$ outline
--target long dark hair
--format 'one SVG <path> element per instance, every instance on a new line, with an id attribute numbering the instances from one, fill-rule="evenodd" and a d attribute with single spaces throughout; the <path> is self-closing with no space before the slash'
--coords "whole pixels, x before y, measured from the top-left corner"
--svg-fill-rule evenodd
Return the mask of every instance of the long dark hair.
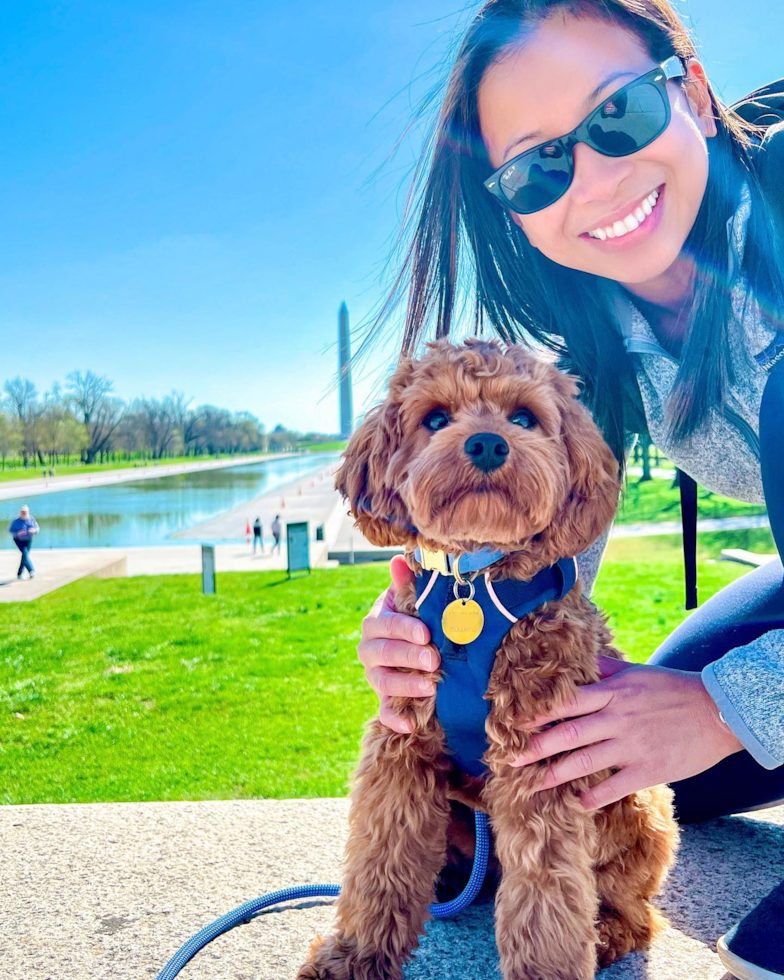
<path id="1" fill-rule="evenodd" d="M 556 354 L 561 364 L 582 379 L 584 398 L 617 458 L 622 461 L 625 433 L 645 430 L 632 368 L 615 321 L 618 283 L 556 264 L 530 245 L 522 231 L 488 194 L 482 182 L 492 170 L 478 126 L 477 93 L 482 76 L 498 57 L 557 9 L 573 15 L 603 19 L 633 32 L 658 64 L 675 54 L 684 60 L 698 55 L 693 41 L 668 0 L 490 0 L 483 5 L 464 36 L 450 74 L 438 117 L 433 125 L 414 178 L 403 234 L 411 234 L 393 288 L 367 335 L 370 339 L 385 328 L 395 308 L 408 294 L 401 350 L 411 353 L 423 339 L 451 336 L 466 319 L 471 333 L 482 333 L 486 323 L 505 341 L 539 344 Z M 777 234 L 751 161 L 752 148 L 762 132 L 723 105 L 708 84 L 718 134 L 709 141 L 709 179 L 697 218 L 683 249 L 697 269 L 693 307 L 688 313 L 687 335 L 670 405 L 670 428 L 675 438 L 690 438 L 713 407 L 719 407 L 734 381 L 728 336 L 731 300 L 726 224 L 738 205 L 743 179 L 748 180 L 752 198 L 745 253 L 765 259 L 746 263 L 749 286 L 747 301 L 754 295 L 763 313 L 781 326 L 784 307 L 784 274 L 778 256 Z"/>

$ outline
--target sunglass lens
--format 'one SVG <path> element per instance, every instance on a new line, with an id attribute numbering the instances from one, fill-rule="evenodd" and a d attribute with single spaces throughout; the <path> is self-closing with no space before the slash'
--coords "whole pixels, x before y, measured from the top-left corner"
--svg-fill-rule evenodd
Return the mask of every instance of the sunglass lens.
<path id="1" fill-rule="evenodd" d="M 588 122 L 588 133 L 597 150 L 609 156 L 621 156 L 631 154 L 651 142 L 663 131 L 667 118 L 665 102 L 666 94 L 656 85 L 650 82 L 641 82 L 621 90 L 599 107 Z"/>
<path id="2" fill-rule="evenodd" d="M 524 155 L 509 165 L 500 178 L 500 185 L 504 195 L 511 208 L 519 213 L 531 213 L 549 206 L 560 197 L 569 185 L 571 178 L 571 160 L 569 156 L 559 144 L 551 144 L 540 148 L 533 153 Z"/>

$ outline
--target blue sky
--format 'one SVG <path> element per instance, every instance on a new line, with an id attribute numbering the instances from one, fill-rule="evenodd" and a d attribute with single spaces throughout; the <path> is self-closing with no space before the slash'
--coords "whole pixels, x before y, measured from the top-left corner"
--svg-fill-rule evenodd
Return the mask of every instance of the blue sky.
<path id="1" fill-rule="evenodd" d="M 90 369 L 113 378 L 119 396 L 160 396 L 176 387 L 204 402 L 253 411 L 267 424 L 325 431 L 337 430 L 337 396 L 327 392 L 335 370 L 334 341 L 339 303 L 347 301 L 353 326 L 362 320 L 382 297 L 386 261 L 417 146 L 416 131 L 381 170 L 410 118 L 413 103 L 434 80 L 456 30 L 479 5 L 439 0 L 269 2 L 265 0 L 4 0 L 0 7 L 0 127 L 3 145 L 0 191 L 0 324 L 4 347 L 0 379 L 19 374 L 32 378 L 42 391 L 73 369 Z M 774 38 L 784 37 L 784 5 L 758 0 L 692 0 L 678 5 L 695 29 L 707 70 L 726 102 L 784 73 Z M 392 362 L 393 337 L 356 383 L 355 411 L 374 394 L 373 380 Z"/>

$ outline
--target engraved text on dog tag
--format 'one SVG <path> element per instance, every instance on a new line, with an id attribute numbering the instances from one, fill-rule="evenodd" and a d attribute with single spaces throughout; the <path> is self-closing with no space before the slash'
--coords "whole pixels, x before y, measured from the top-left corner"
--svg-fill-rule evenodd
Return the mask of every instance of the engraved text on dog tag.
<path id="1" fill-rule="evenodd" d="M 484 623 L 484 615 L 481 607 L 475 600 L 457 598 L 446 607 L 442 616 L 442 628 L 445 636 L 455 644 L 467 644 L 472 642 L 481 634 Z"/>

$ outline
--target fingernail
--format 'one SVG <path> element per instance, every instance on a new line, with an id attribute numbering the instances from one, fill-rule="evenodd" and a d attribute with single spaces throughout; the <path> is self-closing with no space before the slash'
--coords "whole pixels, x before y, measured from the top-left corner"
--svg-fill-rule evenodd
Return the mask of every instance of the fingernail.
<path id="1" fill-rule="evenodd" d="M 413 638 L 415 642 L 420 643 L 425 643 L 425 633 L 423 627 L 419 626 L 415 626 L 413 630 Z"/>
<path id="2" fill-rule="evenodd" d="M 429 650 L 424 650 L 420 653 L 419 660 L 420 666 L 425 670 L 429 671 L 432 669 L 431 662 L 432 658 Z"/>
<path id="3" fill-rule="evenodd" d="M 420 683 L 420 689 L 423 695 L 429 696 L 435 693 L 435 687 L 433 683 L 427 680 L 422 680 Z"/>

